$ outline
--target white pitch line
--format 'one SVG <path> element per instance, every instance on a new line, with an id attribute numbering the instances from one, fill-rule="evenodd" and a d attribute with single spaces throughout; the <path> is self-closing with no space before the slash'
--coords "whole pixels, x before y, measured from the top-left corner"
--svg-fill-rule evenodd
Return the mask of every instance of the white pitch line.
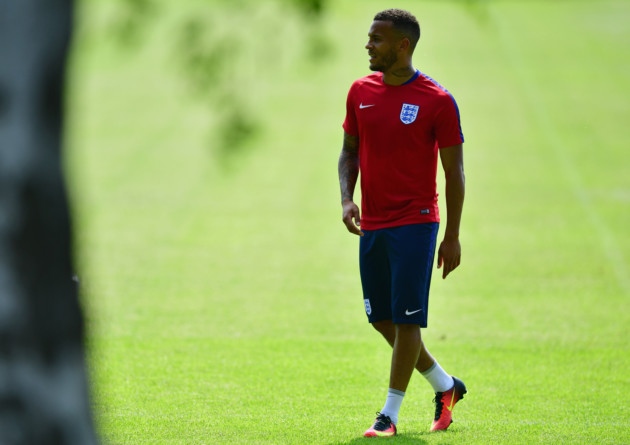
<path id="1" fill-rule="evenodd" d="M 587 218 L 594 231 L 601 241 L 601 247 L 616 277 L 619 287 L 626 295 L 630 295 L 630 274 L 623 255 L 614 242 L 614 234 L 599 213 L 595 211 L 594 203 L 582 185 L 583 181 L 577 168 L 566 150 L 561 149 L 566 145 L 556 128 L 551 124 L 552 120 L 545 106 L 539 106 L 544 103 L 537 89 L 533 87 L 524 74 L 527 70 L 524 63 L 511 39 L 511 33 L 505 29 L 504 21 L 490 8 L 493 23 L 499 32 L 498 39 L 501 43 L 505 59 L 509 61 L 518 80 L 520 89 L 524 92 L 524 102 L 535 117 L 537 126 L 541 129 L 546 143 L 551 149 L 572 192 Z"/>

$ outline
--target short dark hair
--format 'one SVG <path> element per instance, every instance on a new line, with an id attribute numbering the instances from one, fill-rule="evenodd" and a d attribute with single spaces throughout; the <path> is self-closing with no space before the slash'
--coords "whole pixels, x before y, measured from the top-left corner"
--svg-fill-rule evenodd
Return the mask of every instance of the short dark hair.
<path id="1" fill-rule="evenodd" d="M 411 52 L 415 49 L 416 45 L 420 38 L 420 26 L 418 21 L 414 15 L 405 10 L 393 8 L 379 12 L 375 16 L 373 21 L 389 21 L 393 23 L 393 28 L 403 36 L 408 38 L 411 44 Z"/>

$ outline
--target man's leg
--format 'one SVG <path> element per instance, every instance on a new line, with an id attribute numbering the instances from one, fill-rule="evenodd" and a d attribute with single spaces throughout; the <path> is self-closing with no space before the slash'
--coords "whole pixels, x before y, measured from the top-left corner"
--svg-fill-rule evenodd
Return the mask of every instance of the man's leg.
<path id="1" fill-rule="evenodd" d="M 453 380 L 451 376 L 444 371 L 436 360 L 432 356 L 425 346 L 421 338 L 420 328 L 418 330 L 418 335 L 420 343 L 420 350 L 415 363 L 415 369 L 419 371 L 431 385 L 435 393 L 440 393 L 445 392 L 453 388 Z M 392 360 L 396 357 L 395 344 L 398 336 L 397 333 L 400 326 L 418 326 L 412 325 L 395 325 L 390 320 L 373 323 L 373 327 L 382 334 L 386 340 L 394 349 Z M 391 385 L 395 382 L 391 380 L 394 376 L 390 376 L 390 386 L 394 388 L 399 389 Z M 392 374 L 394 369 L 393 362 L 392 363 Z"/>
<path id="2" fill-rule="evenodd" d="M 390 371 L 390 379 L 387 399 L 374 424 L 364 435 L 370 437 L 396 435 L 396 425 L 398 421 L 398 414 L 408 385 L 422 349 L 423 349 L 419 326 L 412 324 L 392 325 L 391 321 L 374 323 L 379 326 L 386 326 L 387 337 L 385 337 L 393 348 Z"/>
<path id="3" fill-rule="evenodd" d="M 419 326 L 408 324 L 397 324 L 395 327 L 395 338 L 393 346 L 392 359 L 390 373 L 390 388 L 405 392 L 414 369 L 417 365 L 418 360 L 421 350 L 423 349 Z"/>
<path id="4" fill-rule="evenodd" d="M 385 404 L 378 416 L 384 416 L 383 423 L 389 427 L 387 429 L 391 435 L 396 433 L 395 427 L 390 424 L 397 424 L 399 411 L 408 385 L 421 352 L 423 348 L 419 326 L 412 324 L 403 324 L 395 325 L 390 321 L 372 323 L 374 327 L 383 329 L 383 335 L 393 348 L 390 371 L 390 379 L 388 393 Z M 378 428 L 379 418 L 377 418 L 375 425 L 365 433 L 369 436 L 376 434 L 373 428 Z"/>
<path id="5" fill-rule="evenodd" d="M 452 410 L 455 404 L 464 397 L 467 391 L 465 385 L 459 380 L 446 373 L 431 355 L 424 345 L 421 338 L 420 329 L 418 329 L 420 344 L 420 351 L 416 360 L 415 367 L 431 385 L 436 395 L 435 401 L 436 405 L 436 411 L 431 431 L 446 430 L 452 421 Z M 394 363 L 396 355 L 396 342 L 400 342 L 399 337 L 401 333 L 400 326 L 415 326 L 413 325 L 394 325 L 391 320 L 372 323 L 373 327 L 382 334 L 385 339 L 394 349 L 392 357 L 392 368 L 390 378 L 390 388 L 398 388 L 404 380 L 399 380 L 394 377 L 395 369 Z M 406 381 L 408 385 L 412 371 Z M 404 379 L 404 375 L 398 377 Z M 401 390 L 403 395 L 405 390 Z"/>
<path id="6" fill-rule="evenodd" d="M 416 359 L 415 369 L 422 373 L 428 371 L 436 362 L 435 360 L 426 348 L 422 340 L 420 329 L 415 325 L 407 325 L 410 326 L 415 326 L 418 330 L 418 335 L 420 343 L 420 349 L 417 360 Z M 396 327 L 391 320 L 372 323 L 372 325 L 385 339 L 393 349 L 397 338 Z M 406 325 L 397 325 L 401 327 Z"/>

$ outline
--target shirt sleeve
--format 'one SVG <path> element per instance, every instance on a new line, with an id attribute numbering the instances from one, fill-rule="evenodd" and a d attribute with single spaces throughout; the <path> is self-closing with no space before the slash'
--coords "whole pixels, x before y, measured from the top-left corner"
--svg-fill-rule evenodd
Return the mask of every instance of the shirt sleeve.
<path id="1" fill-rule="evenodd" d="M 439 148 L 447 147 L 460 144 L 464 142 L 464 138 L 462 130 L 458 105 L 452 95 L 448 93 L 443 100 L 444 103 L 436 117 L 435 130 L 435 135 Z"/>
<path id="2" fill-rule="evenodd" d="M 358 136 L 359 133 L 355 110 L 356 110 L 354 97 L 355 98 L 356 93 L 356 84 L 353 84 L 350 89 L 347 96 L 346 105 L 346 114 L 345 119 L 343 124 L 343 128 L 346 133 L 352 136 Z"/>

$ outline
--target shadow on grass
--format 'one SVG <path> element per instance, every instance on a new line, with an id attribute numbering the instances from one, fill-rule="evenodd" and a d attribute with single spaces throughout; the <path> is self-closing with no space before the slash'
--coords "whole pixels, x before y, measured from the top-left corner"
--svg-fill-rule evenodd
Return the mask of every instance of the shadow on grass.
<path id="1" fill-rule="evenodd" d="M 327 445 L 362 445 L 373 444 L 376 442 L 386 442 L 389 444 L 406 445 L 404 444 L 425 445 L 429 443 L 421 437 L 427 433 L 411 433 L 413 434 L 403 433 L 404 434 L 399 434 L 394 437 L 384 439 L 359 437 L 348 441 L 330 443 Z"/>

